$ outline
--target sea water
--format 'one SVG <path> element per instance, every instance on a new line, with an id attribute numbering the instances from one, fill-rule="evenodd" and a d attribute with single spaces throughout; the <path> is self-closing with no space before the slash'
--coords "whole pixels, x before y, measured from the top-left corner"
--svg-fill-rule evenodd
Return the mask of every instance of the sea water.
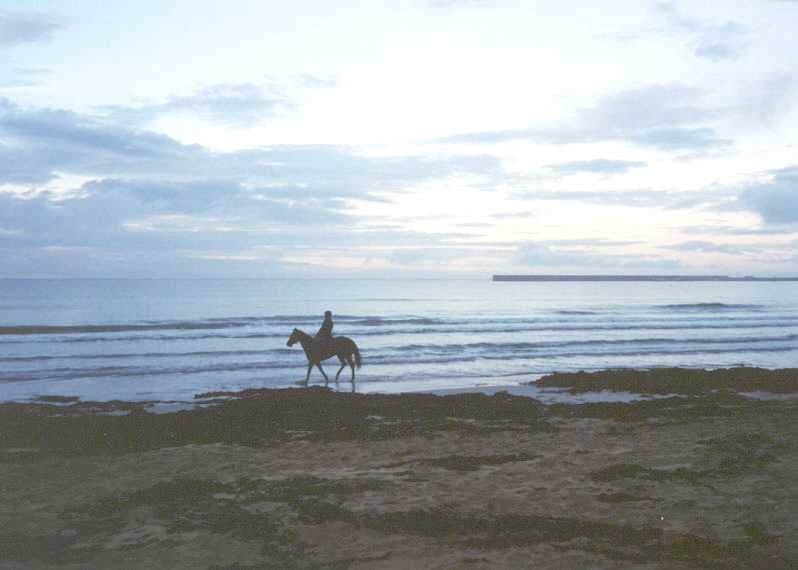
<path id="1" fill-rule="evenodd" d="M 352 337 L 362 352 L 363 366 L 357 373 L 358 392 L 400 392 L 517 385 L 551 372 L 613 368 L 679 366 L 713 368 L 743 365 L 774 368 L 798 366 L 798 282 L 535 282 L 503 283 L 486 280 L 228 280 L 0 280 L 0 401 L 25 400 L 41 395 L 72 395 L 87 400 L 191 400 L 195 394 L 209 391 L 294 386 L 305 377 L 306 361 L 300 345 L 285 346 L 294 326 L 314 335 L 327 309 L 333 311 L 334 334 Z M 335 358 L 324 365 L 331 380 L 339 366 Z M 348 367 L 341 375 L 340 390 L 350 390 Z M 323 377 L 314 369 L 310 384 L 323 384 Z"/>

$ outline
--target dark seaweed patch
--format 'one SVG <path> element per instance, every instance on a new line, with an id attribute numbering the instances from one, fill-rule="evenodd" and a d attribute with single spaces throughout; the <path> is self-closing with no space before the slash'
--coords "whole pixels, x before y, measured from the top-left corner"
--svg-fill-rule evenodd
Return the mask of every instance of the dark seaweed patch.
<path id="1" fill-rule="evenodd" d="M 254 446 L 271 444 L 291 438 L 298 432 L 305 432 L 306 439 L 321 440 L 371 441 L 431 434 L 438 431 L 470 431 L 476 434 L 499 430 L 548 431 L 555 429 L 543 417 L 543 406 L 535 400 L 503 394 L 492 396 L 477 394 L 438 396 L 425 394 L 380 395 L 341 394 L 318 388 L 303 390 L 263 390 L 242 392 L 240 399 L 225 401 L 215 406 L 173 413 L 152 414 L 130 403 L 130 414 L 122 416 L 97 415 L 89 402 L 57 407 L 41 404 L 0 404 L 0 447 L 31 447 L 65 453 L 87 454 L 128 452 L 169 446 L 223 442 Z M 462 419 L 476 420 L 475 425 L 463 424 Z"/>
<path id="2" fill-rule="evenodd" d="M 595 372 L 558 373 L 542 377 L 535 384 L 540 387 L 555 387 L 566 388 L 572 393 L 607 390 L 626 391 L 643 394 L 683 394 L 687 395 L 706 394 L 718 390 L 731 390 L 739 392 L 764 391 L 778 393 L 791 393 L 798 392 L 798 369 L 784 369 L 774 370 L 744 367 L 710 370 L 679 368 L 667 368 L 644 370 L 607 370 Z"/>
<path id="3" fill-rule="evenodd" d="M 656 481 L 682 481 L 692 484 L 702 484 L 712 479 L 735 477 L 761 472 L 770 464 L 778 459 L 776 453 L 779 447 L 773 439 L 763 434 L 753 433 L 734 433 L 722 437 L 701 441 L 708 448 L 710 459 L 715 460 L 715 466 L 702 469 L 689 469 L 683 467 L 671 470 L 656 469 L 636 464 L 617 464 L 608 466 L 590 473 L 590 479 L 601 482 L 609 482 L 626 478 L 638 478 Z"/>

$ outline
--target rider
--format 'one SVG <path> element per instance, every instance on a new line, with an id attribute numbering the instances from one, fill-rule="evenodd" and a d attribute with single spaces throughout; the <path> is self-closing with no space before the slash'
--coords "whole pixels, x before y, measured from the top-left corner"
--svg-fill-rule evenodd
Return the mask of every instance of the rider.
<path id="1" fill-rule="evenodd" d="M 316 335 L 317 343 L 322 353 L 326 353 L 329 347 L 332 337 L 333 324 L 331 311 L 327 310 L 324 314 L 324 320 Z"/>

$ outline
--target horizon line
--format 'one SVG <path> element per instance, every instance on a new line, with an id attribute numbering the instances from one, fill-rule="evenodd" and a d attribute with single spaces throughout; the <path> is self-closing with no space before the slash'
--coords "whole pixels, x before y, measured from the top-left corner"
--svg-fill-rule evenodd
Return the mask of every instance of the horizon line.
<path id="1" fill-rule="evenodd" d="M 507 281 L 699 281 L 732 282 L 781 281 L 798 281 L 798 276 L 753 276 L 749 275 L 743 276 L 713 275 L 672 275 L 642 274 L 529 274 L 494 274 L 492 280 L 496 282 Z"/>

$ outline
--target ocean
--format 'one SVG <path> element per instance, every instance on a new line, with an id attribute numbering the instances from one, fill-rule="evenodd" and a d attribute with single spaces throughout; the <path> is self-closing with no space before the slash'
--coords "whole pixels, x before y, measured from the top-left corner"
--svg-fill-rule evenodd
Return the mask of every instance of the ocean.
<path id="1" fill-rule="evenodd" d="M 306 360 L 299 344 L 290 349 L 285 344 L 294 326 L 314 335 L 326 309 L 334 312 L 334 335 L 350 336 L 359 346 L 365 363 L 357 373 L 357 392 L 394 392 L 486 388 L 526 383 L 550 372 L 613 368 L 679 366 L 713 368 L 741 365 L 775 368 L 798 365 L 798 282 L 494 282 L 486 280 L 254 280 L 0 280 L 0 401 L 25 401 L 40 395 L 70 395 L 86 400 L 153 400 L 187 402 L 201 392 L 266 387 L 292 387 L 305 377 Z M 348 368 L 342 374 L 339 389 L 350 391 Z M 339 367 L 335 358 L 324 366 L 331 379 Z M 323 384 L 323 377 L 314 369 L 311 385 Z"/>

